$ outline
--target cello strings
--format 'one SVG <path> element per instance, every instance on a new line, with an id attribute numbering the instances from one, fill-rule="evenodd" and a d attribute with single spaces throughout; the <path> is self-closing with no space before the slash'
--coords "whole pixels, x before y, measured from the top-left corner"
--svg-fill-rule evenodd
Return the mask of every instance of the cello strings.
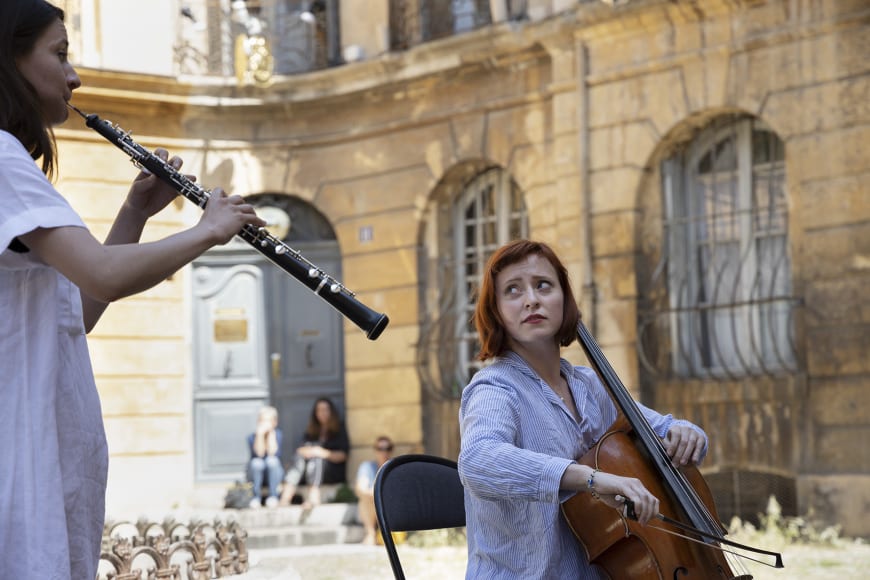
<path id="1" fill-rule="evenodd" d="M 778 553 L 748 546 L 697 529 L 659 513 L 655 517 L 663 522 L 717 542 L 716 544 L 692 538 L 680 533 L 650 523 L 651 527 L 700 544 L 709 546 L 734 555 L 756 561 L 774 568 L 783 568 L 782 556 Z M 745 550 L 774 557 L 776 564 L 769 564 L 742 554 L 723 549 L 719 543 Z M 633 501 L 617 494 L 616 501 L 623 501 L 626 518 L 636 521 L 637 519 Z"/>

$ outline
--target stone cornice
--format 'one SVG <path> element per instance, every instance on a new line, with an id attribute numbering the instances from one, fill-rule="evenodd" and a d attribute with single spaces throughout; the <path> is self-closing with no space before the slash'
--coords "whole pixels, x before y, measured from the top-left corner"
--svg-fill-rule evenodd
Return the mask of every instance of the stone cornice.
<path id="1" fill-rule="evenodd" d="M 406 51 L 386 53 L 370 60 L 298 75 L 276 77 L 269 87 L 239 86 L 233 77 L 168 77 L 84 68 L 77 69 L 84 85 L 76 91 L 76 100 L 96 105 L 109 100 L 115 109 L 125 110 L 129 107 L 162 110 L 168 108 L 225 107 L 236 108 L 276 106 L 285 109 L 290 106 L 331 99 L 340 100 L 367 92 L 392 90 L 396 87 L 425 83 L 431 78 L 526 66 L 548 56 L 544 44 L 561 34 L 570 45 L 573 12 L 540 22 L 504 23 L 464 34 L 422 44 Z"/>
<path id="2" fill-rule="evenodd" d="M 113 110 L 126 110 L 130 106 L 143 113 L 168 112 L 175 108 L 219 107 L 240 109 L 276 107 L 282 109 L 333 100 L 338 102 L 365 93 L 392 93 L 396 88 L 428 83 L 432 78 L 522 67 L 548 57 L 548 51 L 559 47 L 570 50 L 576 40 L 589 41 L 598 38 L 637 33 L 659 22 L 675 22 L 710 18 L 717 14 L 745 10 L 766 4 L 766 0 L 701 0 L 675 4 L 666 0 L 634 0 L 624 5 L 611 7 L 602 2 L 578 3 L 574 9 L 534 22 L 504 22 L 471 32 L 421 44 L 406 51 L 386 53 L 370 60 L 298 75 L 276 77 L 270 87 L 238 86 L 233 77 L 166 77 L 82 68 L 79 72 L 84 85 L 76 93 L 77 100 L 98 106 L 110 100 Z M 806 34 L 808 29 L 825 29 L 865 15 L 867 11 L 849 12 L 835 13 L 832 20 L 821 24 L 803 20 L 791 23 L 805 27 L 802 31 L 780 30 L 771 38 L 753 41 L 770 43 L 785 35 Z"/>

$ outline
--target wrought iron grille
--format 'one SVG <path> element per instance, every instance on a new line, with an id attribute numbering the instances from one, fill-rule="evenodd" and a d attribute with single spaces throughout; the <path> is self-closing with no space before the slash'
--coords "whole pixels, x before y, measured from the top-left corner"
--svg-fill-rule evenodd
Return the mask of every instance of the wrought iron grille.
<path id="1" fill-rule="evenodd" d="M 785 186 L 784 143 L 763 123 L 749 118 L 727 116 L 705 130 L 682 151 L 663 163 L 662 251 L 640 309 L 640 352 L 643 365 L 655 375 L 708 378 L 730 378 L 797 371 L 797 353 L 794 334 L 794 312 L 800 301 L 792 295 L 788 227 L 788 207 Z"/>
<path id="2" fill-rule="evenodd" d="M 182 11 L 183 17 L 175 50 L 177 69 L 183 74 L 226 76 L 235 75 L 241 78 L 247 68 L 254 82 L 264 82 L 273 75 L 294 75 L 341 64 L 340 49 L 338 0 L 203 0 L 199 3 L 191 2 Z"/>
<path id="3" fill-rule="evenodd" d="M 489 0 L 390 0 L 389 8 L 390 50 L 405 50 L 422 43 L 470 31 L 489 25 L 491 21 Z"/>
<path id="4" fill-rule="evenodd" d="M 427 284 L 430 290 L 424 297 L 424 318 L 421 325 L 421 342 L 418 351 L 418 368 L 425 388 L 438 399 L 457 399 L 466 383 L 483 364 L 476 359 L 479 345 L 472 320 L 478 286 L 487 259 L 502 243 L 528 236 L 528 219 L 521 191 L 506 172 L 497 167 L 478 174 L 466 183 L 459 194 L 451 201 L 445 201 L 439 208 L 439 216 L 430 225 L 440 228 L 435 263 L 428 265 Z"/>

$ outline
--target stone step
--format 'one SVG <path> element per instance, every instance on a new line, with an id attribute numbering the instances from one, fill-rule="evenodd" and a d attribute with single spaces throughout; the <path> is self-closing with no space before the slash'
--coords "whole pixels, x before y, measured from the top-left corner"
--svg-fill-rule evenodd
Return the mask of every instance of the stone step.
<path id="1" fill-rule="evenodd" d="M 358 523 L 357 514 L 357 505 L 353 503 L 326 503 L 308 510 L 296 505 L 282 507 L 235 510 L 225 510 L 225 517 L 232 517 L 247 529 L 253 529 L 299 525 L 349 525 Z"/>
<path id="2" fill-rule="evenodd" d="M 361 525 L 340 525 L 336 526 L 311 525 L 272 527 L 264 529 L 249 529 L 246 544 L 247 549 L 252 550 L 323 545 L 360 543 L 364 536 L 364 531 Z"/>
<path id="3" fill-rule="evenodd" d="M 248 534 L 246 544 L 249 549 L 263 549 L 281 547 L 306 546 L 362 542 L 364 531 L 357 519 L 356 503 L 335 503 L 323 504 L 306 511 L 300 506 L 281 507 L 239 510 L 234 512 L 235 518 Z"/>
<path id="4" fill-rule="evenodd" d="M 161 522 L 166 517 L 182 522 L 203 521 L 238 522 L 248 534 L 246 545 L 249 549 L 262 549 L 362 542 L 365 530 L 357 519 L 357 503 L 324 503 L 308 510 L 299 505 L 252 509 L 214 509 L 176 510 L 169 514 L 143 514 L 148 521 Z"/>

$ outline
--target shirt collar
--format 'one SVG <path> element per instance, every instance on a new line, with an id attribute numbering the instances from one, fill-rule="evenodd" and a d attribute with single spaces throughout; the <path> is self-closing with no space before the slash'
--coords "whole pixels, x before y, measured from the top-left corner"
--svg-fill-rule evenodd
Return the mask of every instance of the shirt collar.
<path id="1" fill-rule="evenodd" d="M 527 376 L 535 380 L 543 382 L 536 372 L 530 366 L 525 359 L 513 351 L 507 350 L 503 355 L 499 356 L 497 360 L 501 360 L 520 371 Z M 574 373 L 574 368 L 572 364 L 564 358 L 560 358 L 560 370 L 563 376 L 567 378 L 570 387 L 572 382 L 572 378 Z"/>

